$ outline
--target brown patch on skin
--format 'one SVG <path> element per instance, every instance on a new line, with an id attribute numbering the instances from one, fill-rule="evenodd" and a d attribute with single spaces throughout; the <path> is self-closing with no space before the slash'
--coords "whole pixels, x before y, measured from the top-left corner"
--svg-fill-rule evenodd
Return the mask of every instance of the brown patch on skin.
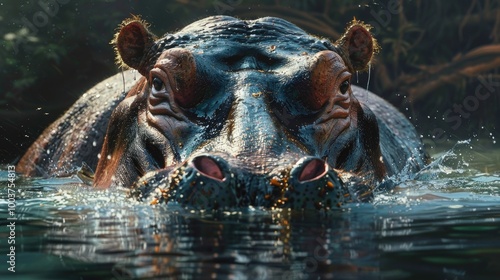
<path id="1" fill-rule="evenodd" d="M 196 65 L 195 60 L 191 52 L 185 49 L 179 48 L 174 48 L 165 51 L 161 54 L 149 75 L 149 83 L 152 84 L 154 78 L 160 78 L 165 86 L 170 88 L 164 92 L 165 95 L 172 93 L 177 104 L 185 108 L 190 108 L 199 103 L 204 96 L 200 93 L 201 91 L 196 90 Z"/>
<path id="2" fill-rule="evenodd" d="M 279 178 L 275 177 L 274 177 L 270 180 L 270 184 L 275 187 L 279 187 L 279 188 L 283 187 L 283 184 Z"/>
<path id="3" fill-rule="evenodd" d="M 145 92 L 148 85 L 147 79 L 145 77 L 141 77 L 137 83 L 131 88 L 127 94 L 126 98 L 142 94 Z"/>
<path id="4" fill-rule="evenodd" d="M 27 176 L 36 176 L 37 168 L 37 163 L 41 157 L 44 151 L 46 151 L 50 144 L 50 135 L 41 139 L 40 138 L 27 150 L 25 154 L 16 165 L 16 172 L 23 174 Z M 51 131 L 56 129 L 54 123 L 47 127 L 42 134 L 42 137 L 46 135 Z"/>
<path id="5" fill-rule="evenodd" d="M 103 148 L 100 154 L 100 159 L 96 170 L 94 183 L 94 187 L 100 189 L 104 189 L 109 188 L 113 181 L 113 176 L 116 174 L 122 159 L 124 156 L 124 151 L 126 150 L 127 144 L 122 142 L 126 141 L 126 137 L 125 139 L 123 133 L 119 128 L 115 128 L 120 135 L 118 137 L 109 133 L 107 133 L 104 143 Z M 124 115 L 123 111 L 127 112 L 126 108 L 120 112 L 119 107 L 116 108 L 118 109 L 114 111 L 113 115 Z M 110 142 L 108 139 L 111 134 L 114 139 L 119 139 L 115 142 Z M 108 126 L 108 131 L 110 129 Z"/>
<path id="6" fill-rule="evenodd" d="M 149 24 L 138 16 L 133 16 L 133 17 L 125 20 L 119 25 L 118 30 L 110 44 L 114 45 L 115 55 L 115 60 L 118 66 L 125 69 L 130 67 L 138 70 L 143 76 L 148 72 L 142 64 L 145 55 L 154 42 L 158 37 L 148 30 Z"/>
<path id="7" fill-rule="evenodd" d="M 311 94 L 305 95 L 303 99 L 306 104 L 313 110 L 318 110 L 337 94 L 339 84 L 351 75 L 347 72 L 347 68 L 339 55 L 332 51 L 320 51 L 313 57 L 313 61 L 310 66 L 311 72 Z M 342 75 L 344 71 L 346 75 Z"/>
<path id="8" fill-rule="evenodd" d="M 316 54 L 311 65 L 311 82 L 312 93 L 303 99 L 310 99 L 309 104 L 314 104 L 309 106 L 319 110 L 322 107 L 328 104 L 319 118 L 313 124 L 316 132 L 313 136 L 319 147 L 323 143 L 328 142 L 328 139 L 335 139 L 351 126 L 357 122 L 357 111 L 353 110 L 352 103 L 358 102 L 352 97 L 352 93 L 349 87 L 343 94 L 340 90 L 340 84 L 350 79 L 351 75 L 346 64 L 340 55 L 332 51 L 321 51 Z"/>
<path id="9" fill-rule="evenodd" d="M 334 188 L 334 184 L 330 181 L 328 181 L 327 184 L 327 188 L 332 189 Z"/>
<path id="10" fill-rule="evenodd" d="M 109 123 L 99 161 L 96 170 L 94 183 L 94 187 L 102 189 L 108 188 L 112 183 L 114 175 L 119 173 L 119 167 L 123 164 L 121 160 L 128 158 L 125 153 L 132 139 L 129 134 L 131 130 L 130 128 L 131 122 L 135 120 L 134 115 L 137 116 L 137 108 L 137 102 L 140 102 L 141 96 L 137 96 L 144 92 L 147 85 L 146 79 L 143 76 L 129 92 L 126 97 L 114 110 Z M 110 141 L 110 137 L 117 140 L 113 141 Z"/>
<path id="11" fill-rule="evenodd" d="M 340 49 L 340 54 L 348 64 L 350 72 L 360 71 L 364 71 L 368 70 L 370 64 L 375 54 L 379 53 L 380 47 L 375 39 L 370 32 L 371 26 L 355 19 L 348 25 L 345 32 L 340 39 L 338 39 L 335 43 Z"/>

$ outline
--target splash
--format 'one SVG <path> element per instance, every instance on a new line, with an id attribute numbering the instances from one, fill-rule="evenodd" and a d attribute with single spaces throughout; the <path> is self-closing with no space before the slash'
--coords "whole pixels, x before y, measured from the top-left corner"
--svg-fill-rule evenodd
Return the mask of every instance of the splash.
<path id="1" fill-rule="evenodd" d="M 377 192 L 375 197 L 374 204 L 381 205 L 394 204 L 414 206 L 426 201 L 438 199 L 442 203 L 449 203 L 456 202 L 463 203 L 473 201 L 499 201 L 500 197 L 500 173 L 492 174 L 482 172 L 474 167 L 474 163 L 477 159 L 472 144 L 472 139 L 467 140 L 458 141 L 449 149 L 441 153 L 435 155 L 435 159 L 418 172 L 414 174 L 410 172 L 412 164 L 412 158 L 408 159 L 406 164 L 401 172 L 386 179 L 376 188 Z"/>
<path id="2" fill-rule="evenodd" d="M 430 179 L 434 179 L 444 177 L 456 177 L 456 175 L 462 176 L 468 173 L 474 173 L 474 170 L 470 169 L 470 162 L 475 158 L 471 151 L 472 147 L 471 143 L 471 139 L 466 139 L 468 140 L 457 141 L 452 148 L 439 155 L 438 157 L 414 175 L 413 179 L 421 180 Z"/>

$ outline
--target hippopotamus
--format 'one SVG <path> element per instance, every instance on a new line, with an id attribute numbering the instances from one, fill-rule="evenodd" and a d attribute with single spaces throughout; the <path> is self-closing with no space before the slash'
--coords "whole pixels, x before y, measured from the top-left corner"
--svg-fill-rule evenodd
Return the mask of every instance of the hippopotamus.
<path id="1" fill-rule="evenodd" d="M 311 35 L 289 22 L 279 18 L 267 17 L 254 20 L 242 20 L 227 16 L 213 16 L 195 22 L 176 32 L 157 37 L 150 31 L 147 23 L 137 16 L 122 22 L 112 42 L 116 51 L 116 60 L 121 68 L 132 68 L 99 84 L 82 96 L 71 109 L 46 130 L 19 161 L 16 169 L 29 176 L 61 176 L 84 164 L 96 172 L 90 175 L 94 188 L 125 187 L 130 189 L 130 195 L 152 203 L 169 203 L 202 209 L 251 207 L 302 209 L 335 209 L 351 201 L 369 201 L 387 178 L 401 172 L 416 172 L 425 165 L 427 157 L 414 127 L 399 111 L 381 98 L 365 89 L 352 85 L 353 76 L 368 69 L 379 48 L 367 25 L 357 19 L 350 22 L 342 36 L 334 42 Z"/>

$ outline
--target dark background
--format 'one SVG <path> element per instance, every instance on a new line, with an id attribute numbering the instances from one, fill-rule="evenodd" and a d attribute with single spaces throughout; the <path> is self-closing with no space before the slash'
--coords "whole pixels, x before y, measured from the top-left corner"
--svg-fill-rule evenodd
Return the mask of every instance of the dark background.
<path id="1" fill-rule="evenodd" d="M 158 35 L 175 31 L 196 20 L 210 15 L 223 14 L 249 19 L 266 16 L 276 16 L 289 20 L 310 33 L 336 40 L 343 31 L 347 23 L 355 17 L 373 25 L 373 32 L 382 48 L 370 71 L 354 77 L 353 82 L 365 87 L 370 76 L 369 89 L 389 100 L 411 119 L 429 147 L 439 144 L 453 144 L 458 140 L 471 138 L 487 146 L 498 146 L 496 129 L 500 124 L 499 104 L 500 100 L 500 1 L 347 1 L 281 1 L 221 0 L 196 1 L 182 0 L 175 1 L 55 0 L 35 1 L 3 1 L 0 6 L 0 163 L 13 163 L 19 158 L 45 127 L 62 114 L 82 93 L 101 80 L 119 71 L 114 63 L 114 54 L 109 43 L 119 23 L 132 14 L 141 16 L 151 24 L 151 30 Z"/>

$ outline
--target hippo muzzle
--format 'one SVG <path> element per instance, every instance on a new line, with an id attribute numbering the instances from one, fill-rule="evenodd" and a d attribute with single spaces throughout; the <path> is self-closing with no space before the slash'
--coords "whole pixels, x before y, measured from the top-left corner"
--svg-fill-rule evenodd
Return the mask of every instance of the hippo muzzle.
<path id="1" fill-rule="evenodd" d="M 260 174 L 253 173 L 243 168 L 232 165 L 221 156 L 202 154 L 175 168 L 150 172 L 138 180 L 131 193 L 140 199 L 147 197 L 151 203 L 175 202 L 180 204 L 193 206 L 199 209 L 215 209 L 231 207 L 261 206 L 267 208 L 316 209 L 329 209 L 340 208 L 342 204 L 353 200 L 350 191 L 343 183 L 336 172 L 330 168 L 326 162 L 316 157 L 304 157 L 290 167 L 281 166 L 273 171 Z"/>

